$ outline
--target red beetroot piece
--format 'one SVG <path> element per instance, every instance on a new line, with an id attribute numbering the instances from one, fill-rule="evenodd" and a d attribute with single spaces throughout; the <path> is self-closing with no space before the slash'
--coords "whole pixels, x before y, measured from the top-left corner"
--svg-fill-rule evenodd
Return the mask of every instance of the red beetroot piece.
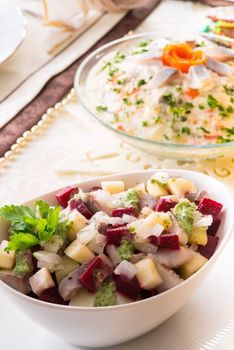
<path id="1" fill-rule="evenodd" d="M 214 221 L 217 219 L 222 209 L 223 205 L 207 197 L 203 197 L 199 203 L 198 207 L 198 211 L 199 211 L 204 215 L 212 215 Z"/>
<path id="2" fill-rule="evenodd" d="M 139 283 L 136 278 L 135 278 L 131 280 L 126 277 L 127 276 L 119 275 L 114 275 L 115 285 L 116 283 L 116 288 L 117 292 L 118 292 L 133 300 L 136 300 L 140 294 L 140 290 L 141 291 Z"/>
<path id="3" fill-rule="evenodd" d="M 166 212 L 170 211 L 170 209 L 174 208 L 177 203 L 174 201 L 170 199 L 164 198 L 160 198 L 157 203 L 154 209 L 155 211 L 162 212 Z"/>
<path id="4" fill-rule="evenodd" d="M 114 209 L 112 212 L 112 217 L 122 217 L 124 214 L 134 216 L 135 216 L 136 218 L 137 214 L 136 208 L 132 207 L 128 207 L 126 208 L 122 208 Z"/>
<path id="5" fill-rule="evenodd" d="M 179 242 L 178 235 L 174 234 L 166 234 L 158 237 L 154 236 L 150 236 L 149 238 L 150 242 L 151 243 L 156 246 L 157 246 L 170 249 L 177 250 L 181 247 L 179 247 Z"/>
<path id="6" fill-rule="evenodd" d="M 150 297 L 154 296 L 158 294 L 158 290 L 155 288 L 154 289 L 148 290 L 142 289 L 141 291 L 141 295 L 142 299 L 146 299 Z"/>
<path id="7" fill-rule="evenodd" d="M 208 227 L 207 234 L 213 236 L 215 236 L 218 230 L 221 223 L 221 220 L 220 219 L 216 219 L 212 224 L 212 225 Z"/>
<path id="8" fill-rule="evenodd" d="M 63 305 L 66 304 L 58 292 L 57 286 L 52 288 L 48 289 L 43 292 L 39 297 L 40 300 L 45 301 L 50 303 L 59 304 Z"/>
<path id="9" fill-rule="evenodd" d="M 113 270 L 111 266 L 107 265 L 101 257 L 102 256 L 97 256 L 92 260 L 86 268 L 82 275 L 80 276 L 79 280 L 82 285 L 89 290 L 89 291 L 94 292 L 99 288 L 100 288 L 103 282 L 108 276 L 112 274 Z"/>
<path id="10" fill-rule="evenodd" d="M 117 227 L 111 227 L 107 228 L 105 233 L 107 237 L 107 244 L 111 244 L 118 245 L 120 244 L 123 237 L 131 235 L 130 234 L 130 233 L 126 226 L 121 226 Z"/>
<path id="11" fill-rule="evenodd" d="M 68 204 L 68 202 L 73 194 L 78 193 L 78 187 L 76 186 L 67 186 L 56 194 L 55 196 L 59 204 L 64 208 L 66 208 Z"/>
<path id="12" fill-rule="evenodd" d="M 92 213 L 88 208 L 84 202 L 80 199 L 75 199 L 70 201 L 70 208 L 73 209 L 77 209 L 82 215 L 88 219 L 90 219 L 91 218 L 93 214 Z"/>
<path id="13" fill-rule="evenodd" d="M 206 245 L 204 246 L 199 245 L 198 248 L 199 253 L 208 259 L 210 259 L 216 249 L 219 239 L 219 237 L 215 236 L 208 235 L 208 241 Z"/>

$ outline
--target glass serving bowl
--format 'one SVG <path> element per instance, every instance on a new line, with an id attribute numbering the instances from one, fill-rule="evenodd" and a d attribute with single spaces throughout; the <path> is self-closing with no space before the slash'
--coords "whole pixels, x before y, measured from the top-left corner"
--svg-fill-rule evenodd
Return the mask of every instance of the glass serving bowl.
<path id="1" fill-rule="evenodd" d="M 224 155 L 227 151 L 234 150 L 234 142 L 215 144 L 192 145 L 153 141 L 142 137 L 133 136 L 118 130 L 102 120 L 96 112 L 95 106 L 90 99 L 90 94 L 88 94 L 87 82 L 90 71 L 103 57 L 109 54 L 113 51 L 123 50 L 138 43 L 143 40 L 148 38 L 155 39 L 159 39 L 158 35 L 152 33 L 144 33 L 122 38 L 111 42 L 99 48 L 89 55 L 82 63 L 78 69 L 74 81 L 74 85 L 78 100 L 85 109 L 92 117 L 108 130 L 115 134 L 119 138 L 127 143 L 148 153 L 153 154 L 158 157 L 173 158 L 185 160 L 192 160 L 202 158 L 215 158 Z"/>

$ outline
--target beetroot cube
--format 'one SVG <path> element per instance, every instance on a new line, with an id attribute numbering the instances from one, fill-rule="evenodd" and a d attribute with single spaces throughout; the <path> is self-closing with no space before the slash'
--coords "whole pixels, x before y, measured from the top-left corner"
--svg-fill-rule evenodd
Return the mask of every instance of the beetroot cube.
<path id="1" fill-rule="evenodd" d="M 150 297 L 154 296 L 158 294 L 158 292 L 157 288 L 155 288 L 150 290 L 142 289 L 141 291 L 141 295 L 142 299 L 146 299 Z"/>
<path id="2" fill-rule="evenodd" d="M 136 208 L 132 207 L 128 207 L 126 208 L 122 208 L 114 209 L 112 212 L 112 217 L 122 217 L 124 214 L 133 216 L 137 216 L 137 213 Z"/>
<path id="3" fill-rule="evenodd" d="M 85 217 L 87 218 L 85 219 L 89 219 L 91 218 L 93 214 L 92 213 L 88 208 L 84 202 L 80 199 L 73 199 L 75 200 L 71 200 L 70 204 L 70 208 L 72 209 L 76 209 Z"/>
<path id="4" fill-rule="evenodd" d="M 39 297 L 40 300 L 51 303 L 59 304 L 63 305 L 66 304 L 60 295 L 58 291 L 57 287 L 53 287 L 53 288 L 48 289 L 43 292 Z"/>
<path id="5" fill-rule="evenodd" d="M 149 238 L 150 242 L 151 243 L 156 246 L 157 246 L 170 249 L 177 250 L 179 249 L 179 242 L 178 235 L 174 234 L 166 234 L 158 237 L 154 236 L 150 236 Z"/>
<path id="6" fill-rule="evenodd" d="M 130 235 L 129 231 L 126 226 L 120 226 L 118 227 L 111 227 L 106 229 L 107 243 L 107 244 L 111 244 L 118 245 L 120 244 L 123 237 L 128 236 Z"/>
<path id="7" fill-rule="evenodd" d="M 140 294 L 140 290 L 141 291 L 139 283 L 136 278 L 135 278 L 131 280 L 125 276 L 121 275 L 114 275 L 115 285 L 116 283 L 116 288 L 117 292 L 118 292 L 133 300 L 136 300 Z"/>
<path id="8" fill-rule="evenodd" d="M 57 200 L 62 207 L 66 208 L 70 199 L 72 195 L 78 192 L 78 187 L 76 186 L 67 186 L 56 194 L 55 196 Z"/>
<path id="9" fill-rule="evenodd" d="M 212 225 L 208 227 L 207 234 L 213 236 L 215 236 L 218 230 L 221 223 L 221 220 L 220 219 L 216 219 L 212 224 Z"/>
<path id="10" fill-rule="evenodd" d="M 174 201 L 170 199 L 164 198 L 160 198 L 155 207 L 154 210 L 160 212 L 166 212 L 170 211 L 170 209 L 174 208 L 177 203 Z"/>
<path id="11" fill-rule="evenodd" d="M 214 252 L 217 246 L 219 239 L 219 237 L 215 236 L 208 235 L 208 241 L 206 245 L 205 246 L 201 246 L 201 244 L 198 248 L 199 253 L 208 259 L 210 259 Z"/>
<path id="12" fill-rule="evenodd" d="M 200 202 L 199 201 L 198 210 L 204 215 L 212 215 L 214 221 L 217 219 L 222 209 L 223 205 L 207 197 L 203 197 L 205 198 L 202 198 Z"/>
<path id="13" fill-rule="evenodd" d="M 152 235 L 153 236 L 149 236 L 148 238 L 151 244 L 156 245 L 154 246 L 159 246 L 159 237 Z"/>
<path id="14" fill-rule="evenodd" d="M 159 238 L 159 246 L 165 248 L 176 250 L 180 249 L 179 248 L 179 242 L 178 235 L 174 234 L 164 234 L 166 235 L 161 235 Z"/>
<path id="15" fill-rule="evenodd" d="M 112 268 L 104 262 L 102 258 L 98 256 L 91 261 L 82 274 L 79 279 L 80 283 L 91 292 L 95 292 L 98 288 L 100 288 L 103 282 L 108 276 L 112 274 Z"/>

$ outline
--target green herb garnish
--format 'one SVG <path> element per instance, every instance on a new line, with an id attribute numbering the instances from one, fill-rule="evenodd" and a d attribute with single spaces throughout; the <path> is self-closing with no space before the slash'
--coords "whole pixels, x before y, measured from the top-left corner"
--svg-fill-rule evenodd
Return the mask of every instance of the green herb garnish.
<path id="1" fill-rule="evenodd" d="M 100 105 L 96 107 L 96 111 L 99 112 L 104 112 L 108 110 L 107 106 L 101 105 Z"/>
<path id="2" fill-rule="evenodd" d="M 139 87 L 146 84 L 146 83 L 145 79 L 142 79 L 138 81 L 137 86 Z"/>
<path id="3" fill-rule="evenodd" d="M 179 203 L 174 207 L 173 212 L 179 224 L 189 236 L 190 235 L 192 234 L 193 221 L 194 222 L 193 216 L 196 210 L 196 206 L 195 204 L 188 201 L 183 201 Z"/>
<path id="4" fill-rule="evenodd" d="M 201 130 L 205 133 L 207 134 L 211 134 L 210 133 L 207 129 L 204 128 L 206 127 L 201 126 L 197 128 Z"/>
<path id="5" fill-rule="evenodd" d="M 118 255 L 120 256 L 121 260 L 129 260 L 131 259 L 135 249 L 133 244 L 127 240 L 123 240 L 120 245 L 117 249 Z"/>
<path id="6" fill-rule="evenodd" d="M 184 127 L 181 129 L 181 133 L 184 134 L 190 135 L 191 133 L 191 129 L 188 127 Z"/>

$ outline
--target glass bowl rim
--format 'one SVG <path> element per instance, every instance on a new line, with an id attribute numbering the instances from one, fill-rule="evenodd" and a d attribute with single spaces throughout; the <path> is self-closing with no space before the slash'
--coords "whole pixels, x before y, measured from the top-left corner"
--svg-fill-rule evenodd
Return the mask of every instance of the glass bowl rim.
<path id="1" fill-rule="evenodd" d="M 141 137 L 128 134 L 116 129 L 107 123 L 101 120 L 87 105 L 84 101 L 81 94 L 79 92 L 80 79 L 84 69 L 89 62 L 97 55 L 109 48 L 118 44 L 140 38 L 139 39 L 147 37 L 156 35 L 156 31 L 151 31 L 138 34 L 130 35 L 111 41 L 107 43 L 96 49 L 85 58 L 77 69 L 74 80 L 74 86 L 77 97 L 81 104 L 84 109 L 103 126 L 121 137 L 125 137 L 129 139 L 129 140 L 146 143 L 150 145 L 159 146 L 165 148 L 179 149 L 202 150 L 231 148 L 234 144 L 234 141 L 225 143 L 215 144 L 207 144 L 197 145 L 173 143 L 160 142 L 148 139 Z"/>

